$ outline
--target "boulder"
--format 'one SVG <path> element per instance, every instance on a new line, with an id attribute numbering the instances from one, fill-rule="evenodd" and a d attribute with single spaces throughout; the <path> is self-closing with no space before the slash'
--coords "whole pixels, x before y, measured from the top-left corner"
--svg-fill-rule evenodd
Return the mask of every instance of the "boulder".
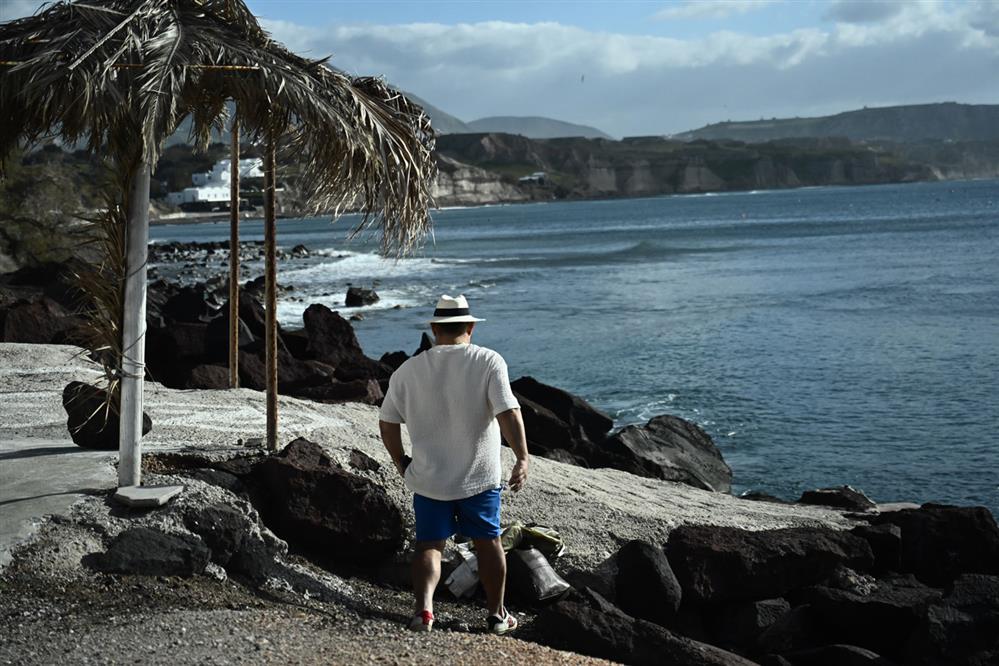
<path id="1" fill-rule="evenodd" d="M 793 651 L 780 656 L 793 666 L 892 666 L 893 662 L 884 658 L 872 651 L 858 646 L 842 644 L 833 644 L 815 648 Z"/>
<path id="2" fill-rule="evenodd" d="M 208 325 L 200 322 L 175 322 L 167 324 L 164 328 L 151 328 L 147 330 L 147 362 L 152 366 L 168 367 L 174 364 L 179 359 L 200 359 L 206 356 L 207 347 L 206 342 Z"/>
<path id="3" fill-rule="evenodd" d="M 840 565 L 865 572 L 873 565 L 873 555 L 867 541 L 850 533 L 826 528 L 790 528 L 760 531 L 751 531 L 738 528 L 684 525 L 673 530 L 666 545 L 666 554 L 683 590 L 684 599 L 696 604 L 709 604 L 766 599 L 784 596 L 788 591 L 816 584 L 829 576 Z"/>
<path id="4" fill-rule="evenodd" d="M 335 377 L 341 381 L 350 381 L 360 379 L 386 379 L 393 373 L 391 368 L 365 356 L 350 323 L 337 313 L 320 304 L 313 304 L 308 307 L 303 315 L 308 344 L 307 352 L 311 358 L 315 358 L 336 368 Z"/>
<path id="5" fill-rule="evenodd" d="M 401 548 L 406 530 L 401 512 L 382 487 L 363 477 L 350 473 L 335 464 L 319 445 L 301 438 L 293 441 L 279 454 L 267 458 L 253 466 L 250 479 L 254 488 L 254 503 L 266 524 L 291 545 L 328 561 L 370 565 L 390 558 Z"/>
<path id="6" fill-rule="evenodd" d="M 105 408 L 107 401 L 107 391 L 82 382 L 75 381 L 68 384 L 64 389 L 62 398 L 63 406 L 68 415 L 67 427 L 74 443 L 83 448 L 105 450 L 118 450 L 120 427 L 117 404 L 112 404 L 110 410 Z M 152 422 L 149 416 L 143 411 L 143 420 L 142 435 L 146 434 L 152 430 Z"/>
<path id="7" fill-rule="evenodd" d="M 930 605 L 913 634 L 906 651 L 905 663 L 924 666 L 947 663 L 959 666 L 980 666 L 999 663 L 999 576 L 976 574 L 966 574 L 958 577 L 943 598 Z"/>
<path id="8" fill-rule="evenodd" d="M 168 323 L 173 322 L 204 323 L 208 321 L 217 314 L 217 310 L 208 303 L 205 297 L 204 289 L 197 286 L 182 286 L 171 296 L 165 301 L 160 309 L 160 313 Z"/>
<path id="9" fill-rule="evenodd" d="M 288 351 L 279 348 L 277 355 L 278 389 L 281 394 L 294 395 L 307 388 L 333 383 L 332 369 L 324 364 L 311 361 L 303 361 L 292 356 Z M 239 370 L 240 386 L 256 390 L 267 390 L 267 374 L 266 357 L 262 351 L 256 352 L 241 350 L 239 354 Z"/>
<path id="10" fill-rule="evenodd" d="M 854 534 L 866 540 L 871 547 L 874 557 L 874 564 L 873 571 L 880 574 L 890 571 L 898 571 L 901 565 L 901 528 L 897 525 L 888 523 L 877 525 L 860 525 L 850 530 Z"/>
<path id="11" fill-rule="evenodd" d="M 229 345 L 229 314 L 226 306 L 222 315 L 210 321 L 207 326 L 205 333 L 205 349 L 206 357 L 214 361 L 227 361 Z M 253 344 L 257 339 L 245 321 L 238 319 L 238 347 L 243 350 Z"/>
<path id="12" fill-rule="evenodd" d="M 902 650 L 911 638 L 928 606 L 941 598 L 942 592 L 921 583 L 913 577 L 896 575 L 890 578 L 878 580 L 873 590 L 866 594 L 820 586 L 808 590 L 803 594 L 813 610 L 815 618 L 830 641 L 860 646 L 892 658 L 902 658 Z"/>
<path id="13" fill-rule="evenodd" d="M 681 664 L 693 666 L 751 666 L 753 662 L 719 648 L 680 636 L 659 625 L 629 616 L 593 592 L 588 592 L 589 602 L 580 595 L 557 603 L 541 612 L 533 625 L 540 640 L 553 647 L 616 661 L 624 660 L 628 663 L 639 665 Z"/>
<path id="14" fill-rule="evenodd" d="M 960 507 L 925 503 L 919 508 L 886 512 L 868 519 L 873 525 L 896 524 L 901 530 L 900 571 L 912 573 L 924 583 L 935 586 L 945 586 L 964 573 L 999 574 L 999 527 L 990 511 L 983 507 Z"/>
<path id="15" fill-rule="evenodd" d="M 877 504 L 867 497 L 864 493 L 849 486 L 839 486 L 841 487 L 815 489 L 804 492 L 798 502 L 804 504 L 827 506 L 854 511 L 871 511 L 877 508 Z"/>
<path id="16" fill-rule="evenodd" d="M 781 616 L 763 631 L 756 639 L 756 653 L 763 654 L 786 653 L 795 650 L 810 649 L 823 643 L 821 628 L 815 618 L 812 608 L 807 604 L 796 606 Z"/>
<path id="17" fill-rule="evenodd" d="M 309 251 L 307 247 L 303 244 L 297 244 L 291 249 L 290 253 L 292 257 L 299 258 L 304 258 L 309 256 Z"/>
<path id="18" fill-rule="evenodd" d="M 86 563 L 101 572 L 158 576 L 190 576 L 203 572 L 209 561 L 210 555 L 209 549 L 201 539 L 189 534 L 170 534 L 146 527 L 133 527 L 119 534 L 111 543 L 106 553 L 85 558 Z"/>
<path id="19" fill-rule="evenodd" d="M 313 357 L 336 367 L 342 362 L 363 356 L 363 352 L 350 323 L 338 314 L 322 304 L 312 304 L 304 312 L 303 319 L 309 343 L 308 350 Z"/>
<path id="20" fill-rule="evenodd" d="M 394 370 L 398 369 L 404 362 L 411 357 L 403 351 L 397 351 L 384 354 L 379 360 L 379 362 L 390 367 Z"/>
<path id="21" fill-rule="evenodd" d="M 357 307 L 374 304 L 381 299 L 374 290 L 351 286 L 348 288 L 345 299 L 345 305 L 348 307 Z"/>
<path id="22" fill-rule="evenodd" d="M 57 344 L 79 342 L 82 320 L 71 315 L 65 308 L 55 301 L 44 296 L 34 301 L 18 300 L 11 304 L 0 308 L 0 342 L 50 344 Z"/>
<path id="23" fill-rule="evenodd" d="M 531 377 L 521 377 L 510 384 L 518 398 L 523 397 L 548 410 L 560 420 L 574 430 L 580 431 L 593 442 L 599 442 L 613 426 L 613 420 L 581 398 L 561 389 L 542 383 Z"/>
<path id="24" fill-rule="evenodd" d="M 599 453 L 595 444 L 588 439 L 578 426 L 573 426 L 561 419 L 550 410 L 522 395 L 517 395 L 526 432 L 529 450 L 532 454 L 585 467 L 599 466 Z"/>
<path id="25" fill-rule="evenodd" d="M 273 566 L 275 558 L 287 553 L 287 544 L 274 536 L 270 531 L 262 527 L 257 513 L 246 501 L 237 501 L 233 504 L 226 504 L 189 507 L 183 517 L 185 527 L 203 540 L 210 552 L 211 561 L 223 567 L 232 575 L 244 576 L 256 582 L 266 579 Z"/>
<path id="26" fill-rule="evenodd" d="M 708 434 L 696 425 L 675 416 L 662 415 L 653 418 L 644 426 L 628 426 L 605 440 L 600 447 L 601 452 L 608 462 L 607 466 L 630 472 L 637 475 L 679 482 L 707 490 L 728 493 L 731 489 L 732 472 Z"/>
<path id="27" fill-rule="evenodd" d="M 625 544 L 617 553 L 617 573 L 615 581 L 615 599 L 618 606 L 629 615 L 669 627 L 680 606 L 681 600 L 681 588 L 662 549 L 640 540 L 634 540 Z"/>
<path id="28" fill-rule="evenodd" d="M 188 389 L 203 389 L 220 390 L 230 388 L 229 375 L 229 370 L 227 367 L 212 365 L 201 364 L 193 367 L 186 373 L 183 388 Z"/>
<path id="29" fill-rule="evenodd" d="M 421 334 L 421 340 L 419 345 L 412 355 L 412 356 L 416 356 L 425 351 L 428 350 L 434 346 L 434 340 L 425 332 Z"/>
<path id="30" fill-rule="evenodd" d="M 336 381 L 316 386 L 306 387 L 293 390 L 290 394 L 302 398 L 324 403 L 358 402 L 375 405 L 380 404 L 384 397 L 381 387 L 377 381 L 370 379 L 358 379 L 350 381 Z"/>
<path id="31" fill-rule="evenodd" d="M 83 299 L 74 276 L 90 266 L 81 259 L 71 258 L 64 262 L 44 262 L 40 264 L 25 266 L 3 276 L 0 281 L 8 285 L 21 288 L 30 288 L 50 299 L 69 311 L 77 311 L 83 304 Z"/>
<path id="32" fill-rule="evenodd" d="M 791 607 L 788 601 L 782 598 L 776 598 L 753 601 L 734 602 L 714 609 L 708 613 L 712 643 L 728 649 L 732 649 L 744 653 L 753 651 L 759 636 L 779 619 L 790 611 Z"/>

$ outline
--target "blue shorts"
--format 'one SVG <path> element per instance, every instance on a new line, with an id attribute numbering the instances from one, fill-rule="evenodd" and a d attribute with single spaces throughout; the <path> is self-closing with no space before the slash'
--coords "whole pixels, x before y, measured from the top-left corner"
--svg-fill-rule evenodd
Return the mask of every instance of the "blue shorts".
<path id="1" fill-rule="evenodd" d="M 497 537 L 501 534 L 500 521 L 500 502 L 501 488 L 494 488 L 464 499 L 445 501 L 431 499 L 415 493 L 413 503 L 415 515 L 417 541 L 435 541 L 444 540 L 457 533 L 472 539 L 488 539 Z"/>

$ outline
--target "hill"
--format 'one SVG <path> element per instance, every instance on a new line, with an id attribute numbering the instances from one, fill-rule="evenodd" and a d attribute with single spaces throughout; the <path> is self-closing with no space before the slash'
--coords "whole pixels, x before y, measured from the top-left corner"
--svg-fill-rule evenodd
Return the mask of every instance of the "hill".
<path id="1" fill-rule="evenodd" d="M 465 122 L 433 105 L 419 97 L 409 92 L 404 92 L 405 96 L 415 103 L 421 106 L 430 118 L 433 128 L 439 133 L 443 134 L 466 133 L 475 131 L 470 128 Z"/>
<path id="2" fill-rule="evenodd" d="M 687 141 L 698 139 L 713 140 L 735 140 L 754 143 L 790 138 L 844 137 L 856 141 L 888 141 L 904 143 L 932 140 L 963 141 L 986 141 L 999 139 L 999 105 L 973 105 L 948 102 L 944 103 L 860 109 L 822 117 L 799 118 L 717 123 L 675 135 L 671 138 Z"/>
<path id="3" fill-rule="evenodd" d="M 494 116 L 471 121 L 466 124 L 469 128 L 466 132 L 483 133 L 500 133 L 520 135 L 532 139 L 543 139 L 577 137 L 611 139 L 609 135 L 596 128 L 544 117 Z"/>

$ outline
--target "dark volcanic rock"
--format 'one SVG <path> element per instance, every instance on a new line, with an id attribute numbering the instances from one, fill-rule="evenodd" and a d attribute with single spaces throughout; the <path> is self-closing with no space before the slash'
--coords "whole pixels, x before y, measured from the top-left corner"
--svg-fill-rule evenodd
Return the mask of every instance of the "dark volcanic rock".
<path id="1" fill-rule="evenodd" d="M 229 381 L 229 370 L 227 367 L 212 365 L 202 365 L 195 366 L 188 371 L 183 388 L 190 389 L 209 389 L 218 390 L 230 388 Z"/>
<path id="2" fill-rule="evenodd" d="M 788 591 L 818 583 L 829 576 L 840 565 L 863 571 L 870 569 L 873 563 L 873 556 L 868 542 L 852 534 L 832 529 L 812 528 L 794 528 L 760 531 L 751 531 L 728 527 L 682 526 L 672 531 L 666 546 L 666 554 L 683 590 L 684 599 L 693 603 L 716 603 L 782 597 Z"/>
<path id="3" fill-rule="evenodd" d="M 617 606 L 630 615 L 665 626 L 669 626 L 680 606 L 681 600 L 681 588 L 662 549 L 643 541 L 635 540 L 625 544 L 616 555 L 618 569 L 615 584 L 615 595 Z"/>
<path id="4" fill-rule="evenodd" d="M 421 339 L 419 347 L 414 351 L 413 356 L 416 356 L 425 351 L 428 350 L 434 346 L 434 342 L 428 334 L 424 332 L 421 335 Z"/>
<path id="5" fill-rule="evenodd" d="M 381 363 L 388 366 L 394 370 L 398 369 L 405 361 L 409 359 L 409 355 L 402 351 L 397 351 L 384 354 L 380 359 Z"/>
<path id="6" fill-rule="evenodd" d="M 370 404 L 380 404 L 384 397 L 381 387 L 377 381 L 370 379 L 359 379 L 345 382 L 338 381 L 315 386 L 296 389 L 291 394 L 297 397 L 304 398 L 323 403 L 360 402 Z"/>
<path id="7" fill-rule="evenodd" d="M 351 324 L 337 313 L 320 304 L 312 304 L 304 312 L 303 319 L 309 342 L 309 351 L 314 357 L 336 367 L 341 363 L 364 355 Z"/>
<path id="8" fill-rule="evenodd" d="M 333 379 L 332 369 L 324 364 L 297 359 L 284 349 L 279 349 L 277 354 L 278 388 L 280 393 L 288 395 L 298 395 L 299 392 L 308 388 L 332 383 Z M 267 390 L 267 376 L 266 359 L 263 352 L 252 352 L 243 350 L 239 355 L 239 368 L 240 386 L 256 390 Z"/>
<path id="9" fill-rule="evenodd" d="M 142 575 L 191 576 L 202 572 L 209 561 L 209 550 L 201 539 L 187 534 L 170 534 L 144 527 L 133 527 L 118 535 L 111 543 L 106 553 L 87 558 L 87 563 L 104 572 Z"/>
<path id="10" fill-rule="evenodd" d="M 848 486 L 817 489 L 804 492 L 798 502 L 804 504 L 830 506 L 855 511 L 869 511 L 874 509 L 878 506 L 862 492 Z"/>
<path id="11" fill-rule="evenodd" d="M 735 649 L 741 652 L 750 652 L 754 650 L 757 638 L 769 627 L 790 611 L 791 606 L 788 601 L 781 598 L 753 601 L 735 602 L 709 612 L 711 634 L 713 638 L 711 642 L 725 648 Z"/>
<path id="12" fill-rule="evenodd" d="M 166 300 L 160 309 L 160 313 L 167 321 L 195 323 L 205 323 L 218 312 L 206 300 L 204 290 L 195 286 L 183 286 L 178 289 L 176 293 Z"/>
<path id="13" fill-rule="evenodd" d="M 680 664 L 694 666 L 749 666 L 754 663 L 739 656 L 716 647 L 680 636 L 656 624 L 628 616 L 595 593 L 589 592 L 589 604 L 578 595 L 572 600 L 562 601 L 544 610 L 538 617 L 534 626 L 542 640 L 551 646 L 593 656 L 640 665 Z"/>
<path id="14" fill-rule="evenodd" d="M 907 648 L 905 663 L 929 666 L 937 664 L 980 666 L 999 664 L 999 576 L 968 574 L 957 578 L 944 598 L 928 608 Z"/>
<path id="15" fill-rule="evenodd" d="M 327 560 L 366 564 L 372 564 L 389 558 L 401 548 L 405 532 L 402 514 L 381 487 L 363 477 L 347 472 L 335 464 L 318 445 L 303 439 L 296 439 L 277 455 L 265 459 L 253 467 L 252 478 L 256 490 L 254 502 L 266 525 L 291 545 L 308 551 Z"/>
<path id="16" fill-rule="evenodd" d="M 793 651 L 781 656 L 793 666 L 892 666 L 893 663 L 874 652 L 854 645 L 834 644 L 815 648 Z"/>
<path id="17" fill-rule="evenodd" d="M 601 452 L 611 463 L 606 465 L 639 475 L 684 483 L 699 488 L 720 492 L 730 492 L 732 473 L 708 434 L 696 425 L 679 417 L 664 415 L 655 417 L 643 426 L 628 426 L 605 440 L 600 447 Z"/>
<path id="18" fill-rule="evenodd" d="M 556 387 L 544 384 L 531 377 L 522 377 L 510 384 L 518 397 L 524 397 L 548 410 L 574 431 L 580 431 L 593 442 L 600 441 L 613 426 L 613 420 L 581 398 Z"/>
<path id="19" fill-rule="evenodd" d="M 875 589 L 868 594 L 864 594 L 818 586 L 805 592 L 805 596 L 825 634 L 832 640 L 861 646 L 893 658 L 901 657 L 902 648 L 910 639 L 928 605 L 940 599 L 942 593 L 919 582 L 912 576 L 897 576 L 877 581 Z"/>
<path id="20" fill-rule="evenodd" d="M 885 523 L 878 525 L 860 525 L 849 531 L 854 534 L 866 540 L 870 545 L 875 559 L 873 572 L 880 573 L 891 571 L 898 571 L 901 564 L 901 527 L 890 523 Z"/>
<path id="21" fill-rule="evenodd" d="M 250 528 L 245 514 L 232 507 L 224 506 L 205 506 L 193 508 L 184 515 L 185 526 L 195 534 L 200 536 L 210 551 L 210 560 L 224 567 L 227 566 L 232 558 L 241 548 Z"/>
<path id="22" fill-rule="evenodd" d="M 342 381 L 350 381 L 360 379 L 386 379 L 393 373 L 391 368 L 365 356 L 360 346 L 350 323 L 337 313 L 320 304 L 313 304 L 308 307 L 303 315 L 306 333 L 308 337 L 308 352 L 310 356 L 336 368 L 335 378 Z"/>
<path id="23" fill-rule="evenodd" d="M 346 307 L 358 307 L 373 304 L 381 299 L 374 290 L 350 286 L 346 294 L 345 303 Z"/>
<path id="24" fill-rule="evenodd" d="M 58 344 L 79 342 L 79 332 L 82 326 L 82 320 L 72 315 L 57 302 L 45 296 L 33 301 L 20 300 L 0 308 L 0 342 L 48 344 Z"/>
<path id="25" fill-rule="evenodd" d="M 756 639 L 757 651 L 762 654 L 785 653 L 794 650 L 808 649 L 824 643 L 821 637 L 821 629 L 816 620 L 812 609 L 807 603 L 796 607 L 781 616 L 761 633 Z"/>
<path id="26" fill-rule="evenodd" d="M 105 450 L 117 450 L 119 446 L 120 423 L 116 404 L 109 410 L 104 409 L 107 394 L 105 390 L 81 382 L 75 381 L 70 383 L 64 388 L 62 400 L 64 408 L 68 415 L 67 427 L 74 443 L 83 448 Z M 152 422 L 149 416 L 143 411 L 143 436 L 152 430 Z"/>
<path id="27" fill-rule="evenodd" d="M 895 524 L 901 529 L 901 571 L 915 574 L 921 581 L 934 586 L 945 586 L 963 573 L 999 574 L 999 527 L 990 511 L 983 507 L 959 507 L 925 503 L 921 508 L 887 512 L 867 519 L 873 524 Z"/>

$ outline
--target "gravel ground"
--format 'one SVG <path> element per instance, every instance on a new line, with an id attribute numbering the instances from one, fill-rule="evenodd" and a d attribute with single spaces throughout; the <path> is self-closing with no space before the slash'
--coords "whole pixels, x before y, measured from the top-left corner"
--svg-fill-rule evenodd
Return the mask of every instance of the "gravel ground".
<path id="1" fill-rule="evenodd" d="M 273 585 L 255 588 L 234 580 L 200 576 L 188 579 L 98 574 L 80 565 L 83 556 L 103 551 L 109 540 L 135 518 L 110 509 L 105 496 L 86 496 L 70 514 L 45 523 L 31 541 L 15 550 L 13 562 L 0 573 L 0 663 L 364 663 L 588 663 L 596 661 L 510 637 L 499 638 L 480 632 L 485 612 L 472 603 L 440 602 L 438 630 L 429 636 L 410 635 L 402 626 L 411 611 L 411 594 L 343 574 L 336 577 L 292 556 L 280 565 L 287 575 Z M 815 507 L 754 502 L 613 470 L 590 470 L 535 457 L 527 487 L 519 494 L 504 493 L 504 520 L 535 521 L 561 530 L 570 552 L 556 564 L 559 570 L 596 567 L 625 541 L 636 538 L 662 544 L 679 524 L 727 525 L 755 529 L 818 525 L 846 528 L 852 523 L 841 512 Z M 225 391 L 173 390 L 148 382 L 145 399 L 154 429 L 142 442 L 147 453 L 184 452 L 223 458 L 260 451 L 243 443 L 264 434 L 264 393 L 242 389 Z M 71 346 L 0 344 L 0 414 L 0 438 L 69 442 L 59 396 L 70 379 L 91 377 L 93 371 Z M 359 473 L 382 485 L 404 512 L 411 514 L 411 497 L 391 465 L 377 434 L 377 409 L 363 404 L 326 405 L 284 397 L 280 399 L 280 431 L 283 444 L 300 435 L 319 443 L 345 468 L 358 450 L 379 464 Z M 212 486 L 191 482 L 175 504 L 199 503 L 212 507 L 223 498 Z M 168 508 L 140 520 L 168 532 L 178 527 Z M 531 614 L 525 614 L 518 636 L 531 639 Z M 184 480 L 147 473 L 146 483 Z M 506 467 L 512 466 L 512 453 L 504 452 Z"/>
<path id="2" fill-rule="evenodd" d="M 93 549 L 93 533 L 68 520 L 46 525 L 32 543 L 18 550 L 12 563 L 0 576 L 0 664 L 245 664 L 249 663 L 336 664 L 384 663 L 391 664 L 507 664 L 511 663 L 560 664 L 599 664 L 607 662 L 558 651 L 512 637 L 496 637 L 480 631 L 484 612 L 474 604 L 438 601 L 438 627 L 429 635 L 415 635 L 402 628 L 412 605 L 409 593 L 354 579 L 345 581 L 350 597 L 336 602 L 321 602 L 277 587 L 254 589 L 236 581 L 197 576 L 191 578 L 124 576 L 90 572 L 79 565 L 79 553 Z M 530 615 L 523 615 L 522 636 L 530 637 Z"/>

